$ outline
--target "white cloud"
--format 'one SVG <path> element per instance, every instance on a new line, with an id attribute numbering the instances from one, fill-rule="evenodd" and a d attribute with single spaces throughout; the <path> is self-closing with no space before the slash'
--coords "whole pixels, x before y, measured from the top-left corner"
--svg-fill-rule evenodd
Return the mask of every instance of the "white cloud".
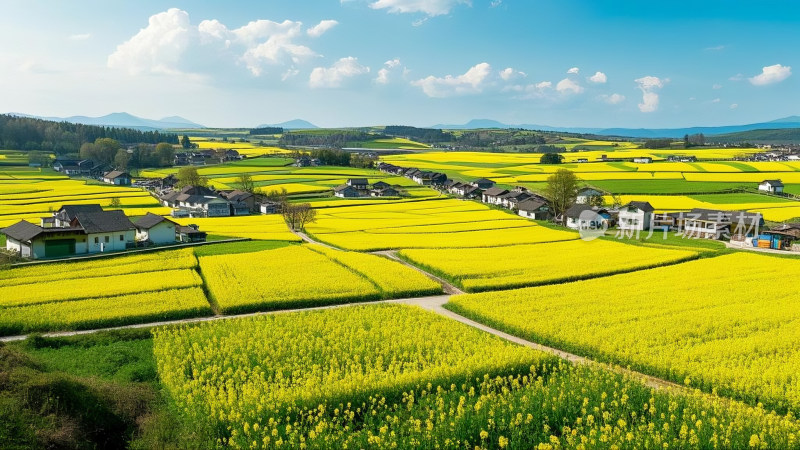
<path id="1" fill-rule="evenodd" d="M 125 70 L 132 74 L 149 73 L 174 74 L 191 72 L 188 67 L 211 66 L 217 63 L 228 64 L 232 61 L 243 64 L 254 76 L 262 75 L 270 67 L 277 66 L 283 68 L 294 66 L 318 55 L 312 50 L 296 41 L 304 35 L 301 22 L 288 20 L 279 23 L 268 20 L 256 20 L 236 29 L 231 29 L 216 19 L 204 20 L 195 26 L 191 24 L 188 13 L 176 8 L 149 17 L 148 25 L 127 41 L 121 44 L 108 58 L 108 67 Z M 316 27 L 332 27 L 325 20 Z M 222 61 L 213 61 L 218 57 Z"/>
<path id="2" fill-rule="evenodd" d="M 653 112 L 657 110 L 659 103 L 659 95 L 654 91 L 663 87 L 669 80 L 665 79 L 663 80 L 654 76 L 646 76 L 635 80 L 639 88 L 642 92 L 642 103 L 638 104 L 639 110 L 642 112 Z"/>
<path id="3" fill-rule="evenodd" d="M 598 71 L 595 74 L 588 78 L 589 81 L 595 83 L 602 84 L 607 82 L 607 77 L 605 73 Z"/>
<path id="4" fill-rule="evenodd" d="M 763 67 L 761 73 L 748 79 L 751 84 L 758 86 L 776 83 L 783 81 L 791 75 L 791 66 L 783 66 L 780 64 L 775 64 L 775 65 Z"/>
<path id="5" fill-rule="evenodd" d="M 424 13 L 431 17 L 448 14 L 454 7 L 460 4 L 472 5 L 469 0 L 376 0 L 368 6 L 373 9 L 386 9 L 391 13 Z"/>
<path id="6" fill-rule="evenodd" d="M 181 73 L 177 67 L 181 57 L 191 43 L 191 27 L 188 14 L 184 11 L 176 8 L 172 8 L 167 11 L 153 15 L 149 19 L 148 25 L 127 41 L 119 45 L 115 51 L 108 58 L 107 63 L 109 67 L 125 70 L 132 74 L 147 72 L 167 74 Z"/>
<path id="7" fill-rule="evenodd" d="M 561 93 L 567 93 L 578 94 L 583 92 L 584 88 L 574 81 L 570 79 L 566 78 L 558 82 L 556 86 L 556 90 Z"/>
<path id="8" fill-rule="evenodd" d="M 609 104 L 615 105 L 620 103 L 624 101 L 626 97 L 623 95 L 616 93 L 614 93 L 610 95 L 601 95 L 600 98 L 605 102 Z"/>
<path id="9" fill-rule="evenodd" d="M 442 98 L 457 95 L 474 94 L 482 92 L 484 85 L 491 73 L 491 66 L 487 63 L 483 62 L 476 65 L 463 74 L 455 76 L 449 75 L 442 77 L 429 76 L 420 80 L 412 81 L 412 85 L 420 87 L 427 96 L 431 97 Z"/>
<path id="10" fill-rule="evenodd" d="M 366 74 L 370 72 L 370 68 L 362 65 L 358 62 L 357 58 L 351 56 L 340 59 L 330 67 L 317 67 L 312 70 L 309 80 L 309 86 L 313 88 L 335 88 L 340 87 L 347 79 Z"/>
<path id="11" fill-rule="evenodd" d="M 334 27 L 340 23 L 335 20 L 322 20 L 316 25 L 308 29 L 307 32 L 308 35 L 315 38 L 320 36 Z"/>
<path id="12" fill-rule="evenodd" d="M 573 67 L 569 69 L 568 69 L 566 73 L 569 74 L 578 74 L 580 69 L 577 67 Z"/>
<path id="13" fill-rule="evenodd" d="M 500 71 L 499 74 L 500 78 L 505 81 L 509 81 L 516 78 L 524 77 L 527 75 L 523 72 L 514 70 L 514 69 L 510 67 Z"/>
<path id="14" fill-rule="evenodd" d="M 734 109 L 738 108 L 739 105 L 735 103 L 734 103 L 729 106 L 730 109 Z"/>
<path id="15" fill-rule="evenodd" d="M 83 33 L 81 34 L 74 34 L 69 36 L 69 40 L 80 41 L 90 39 L 91 35 L 90 33 Z"/>
<path id="16" fill-rule="evenodd" d="M 723 86 L 720 84 L 713 84 L 712 87 L 712 89 L 717 90 L 721 89 Z"/>
<path id="17" fill-rule="evenodd" d="M 393 69 L 400 67 L 401 61 L 397 58 L 384 62 L 384 67 L 379 70 L 375 82 L 379 84 L 389 84 L 390 80 Z"/>

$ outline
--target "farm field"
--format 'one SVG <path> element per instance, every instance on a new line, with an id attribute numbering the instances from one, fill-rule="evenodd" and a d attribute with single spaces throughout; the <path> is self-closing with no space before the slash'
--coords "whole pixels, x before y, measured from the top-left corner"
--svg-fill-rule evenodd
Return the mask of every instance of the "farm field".
<path id="1" fill-rule="evenodd" d="M 444 277 L 470 292 L 559 283 L 608 275 L 620 272 L 633 271 L 661 265 L 677 263 L 698 257 L 697 251 L 634 246 L 603 240 L 590 241 L 576 240 L 563 242 L 490 248 L 428 249 L 406 249 L 399 252 L 399 256 Z"/>
<path id="2" fill-rule="evenodd" d="M 765 277 L 788 277 L 800 268 L 800 260 L 743 253 L 736 253 L 677 265 L 565 284 L 453 297 L 448 308 L 526 338 L 639 370 L 707 391 L 739 399 L 753 405 L 762 404 L 769 409 L 797 414 L 800 409 L 800 396 L 794 375 L 800 362 L 800 353 L 796 344 L 800 320 L 795 291 L 791 283 L 772 284 L 765 290 L 762 284 Z"/>
<path id="3" fill-rule="evenodd" d="M 418 296 L 441 293 L 441 286 L 419 273 L 398 263 L 373 255 L 358 254 L 322 249 L 314 250 L 315 246 L 290 246 L 267 251 L 251 253 L 244 259 L 239 255 L 216 255 L 199 257 L 200 268 L 213 301 L 226 313 L 305 307 L 410 296 Z"/>
<path id="4" fill-rule="evenodd" d="M 205 437 L 205 446 L 255 447 L 294 446 L 353 448 L 433 447 L 528 448 L 542 444 L 572 446 L 587 445 L 679 446 L 690 439 L 695 445 L 745 447 L 757 440 L 768 446 L 794 445 L 798 422 L 739 404 L 715 400 L 698 394 L 686 395 L 648 388 L 637 380 L 625 378 L 598 367 L 571 367 L 541 353 L 521 347 L 413 307 L 381 305 L 264 317 L 156 330 L 153 346 L 159 373 L 172 400 L 177 402 L 182 420 Z"/>

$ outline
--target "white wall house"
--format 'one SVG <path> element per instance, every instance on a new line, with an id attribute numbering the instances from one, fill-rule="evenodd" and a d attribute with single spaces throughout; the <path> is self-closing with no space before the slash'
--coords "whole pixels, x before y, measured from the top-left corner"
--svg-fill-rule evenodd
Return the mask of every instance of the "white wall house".
<path id="1" fill-rule="evenodd" d="M 654 207 L 648 202 L 631 202 L 619 208 L 618 227 L 621 230 L 637 231 L 650 230 L 652 226 Z"/>

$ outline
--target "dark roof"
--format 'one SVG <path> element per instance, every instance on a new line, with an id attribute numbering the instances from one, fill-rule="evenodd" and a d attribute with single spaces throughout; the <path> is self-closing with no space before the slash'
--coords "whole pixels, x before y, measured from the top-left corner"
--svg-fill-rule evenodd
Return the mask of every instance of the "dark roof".
<path id="1" fill-rule="evenodd" d="M 149 229 L 165 221 L 175 224 L 175 222 L 165 218 L 165 217 L 148 212 L 146 215 L 141 217 L 136 221 L 135 226 L 138 229 Z"/>
<path id="2" fill-rule="evenodd" d="M 576 204 L 567 209 L 564 213 L 566 217 L 574 218 L 578 218 L 583 212 L 588 211 L 592 211 L 599 214 L 607 213 L 607 210 L 603 208 L 596 209 L 589 205 L 583 204 Z"/>
<path id="3" fill-rule="evenodd" d="M 632 201 L 622 207 L 632 206 L 636 208 L 645 212 L 653 212 L 654 210 L 653 206 L 648 202 L 636 201 Z"/>
<path id="4" fill-rule="evenodd" d="M 486 190 L 485 190 L 483 194 L 489 196 L 497 196 L 502 195 L 508 193 L 508 190 L 497 187 L 493 187 Z"/>
<path id="5" fill-rule="evenodd" d="M 75 205 L 64 205 L 56 212 L 65 214 L 67 221 L 71 221 L 78 213 L 97 213 L 103 211 L 102 207 L 98 204 L 77 204 Z"/>
<path id="6" fill-rule="evenodd" d="M 132 230 L 136 228 L 123 211 L 117 210 L 112 211 L 94 212 L 81 212 L 76 215 L 75 220 L 87 233 L 98 233 L 122 231 Z"/>
<path id="7" fill-rule="evenodd" d="M 761 184 L 768 183 L 776 187 L 783 187 L 784 185 L 781 180 L 777 179 L 774 179 L 770 180 L 765 180 L 761 182 Z"/>
<path id="8" fill-rule="evenodd" d="M 111 171 L 105 174 L 103 178 L 114 179 L 125 176 L 125 177 L 130 178 L 130 175 L 126 172 L 120 171 L 114 170 L 116 171 Z"/>
<path id="9" fill-rule="evenodd" d="M 522 201 L 518 203 L 518 209 L 522 211 L 533 211 L 537 210 L 543 206 L 548 204 L 544 201 L 533 198 L 529 198 Z"/>
<path id="10" fill-rule="evenodd" d="M 43 228 L 39 226 L 23 220 L 5 228 L 0 231 L 9 237 L 19 241 L 28 241 L 42 232 Z"/>

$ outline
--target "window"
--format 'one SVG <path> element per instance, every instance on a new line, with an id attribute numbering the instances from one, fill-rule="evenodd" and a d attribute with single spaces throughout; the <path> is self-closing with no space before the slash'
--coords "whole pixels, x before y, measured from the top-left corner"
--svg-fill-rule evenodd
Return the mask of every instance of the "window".
<path id="1" fill-rule="evenodd" d="M 109 236 L 105 236 L 104 239 L 105 243 L 109 243 L 110 242 L 110 238 Z"/>
<path id="2" fill-rule="evenodd" d="M 99 237 L 95 237 L 94 239 L 94 243 L 97 244 L 99 243 Z"/>
<path id="3" fill-rule="evenodd" d="M 120 241 L 124 241 L 124 235 L 121 234 L 119 237 L 120 239 Z"/>

